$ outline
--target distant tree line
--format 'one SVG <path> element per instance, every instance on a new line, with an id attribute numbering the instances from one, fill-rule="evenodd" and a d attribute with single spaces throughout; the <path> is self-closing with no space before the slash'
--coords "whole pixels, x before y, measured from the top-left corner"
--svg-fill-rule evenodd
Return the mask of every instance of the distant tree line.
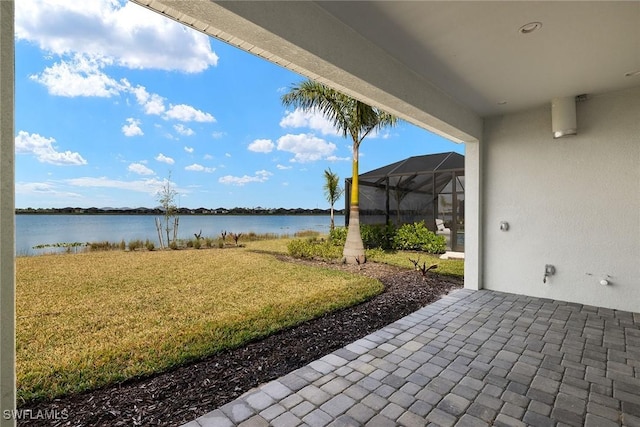
<path id="1" fill-rule="evenodd" d="M 279 208 L 264 208 L 260 207 L 250 208 L 237 207 L 229 209 L 225 208 L 216 208 L 214 209 L 201 207 L 194 209 L 181 207 L 183 208 L 177 208 L 177 215 L 330 215 L 330 209 Z M 92 207 L 88 208 L 74 207 L 67 207 L 63 208 L 19 208 L 15 210 L 16 214 L 57 214 L 98 215 L 116 214 L 123 215 L 163 215 L 164 211 L 161 207 L 151 208 L 140 207 L 138 208 L 100 208 Z M 339 215 L 344 215 L 344 209 L 334 211 Z"/>

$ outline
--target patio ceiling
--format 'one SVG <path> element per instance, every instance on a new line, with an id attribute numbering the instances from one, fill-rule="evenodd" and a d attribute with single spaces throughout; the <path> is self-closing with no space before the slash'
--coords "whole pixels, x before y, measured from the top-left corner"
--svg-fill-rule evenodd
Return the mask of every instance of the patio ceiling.
<path id="1" fill-rule="evenodd" d="M 555 97 L 608 92 L 640 84 L 640 77 L 635 79 L 624 76 L 627 72 L 640 70 L 640 3 L 634 2 L 370 2 L 365 6 L 357 2 L 321 2 L 323 8 L 411 69 L 481 116 L 488 116 L 521 110 L 545 104 Z M 522 34 L 519 29 L 530 22 L 540 22 L 543 27 L 529 34 Z"/>
<path id="2" fill-rule="evenodd" d="M 640 2 L 408 2 L 403 1 L 339 2 L 226 2 L 167 0 L 131 0 L 206 33 L 336 88 L 458 142 L 474 142 L 481 138 L 482 118 L 529 109 L 550 103 L 553 98 L 585 94 L 594 95 L 640 85 L 640 75 L 628 75 L 640 70 Z M 541 22 L 541 28 L 528 34 L 521 34 L 520 27 L 532 22 Z"/>

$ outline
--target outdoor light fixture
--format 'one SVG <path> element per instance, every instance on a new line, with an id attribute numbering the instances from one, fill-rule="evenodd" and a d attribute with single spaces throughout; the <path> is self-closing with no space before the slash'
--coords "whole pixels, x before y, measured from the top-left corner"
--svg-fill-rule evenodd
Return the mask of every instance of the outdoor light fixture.
<path id="1" fill-rule="evenodd" d="M 554 139 L 560 138 L 571 135 L 577 135 L 576 104 L 575 96 L 570 96 L 568 97 L 554 98 L 552 101 L 552 130 Z"/>

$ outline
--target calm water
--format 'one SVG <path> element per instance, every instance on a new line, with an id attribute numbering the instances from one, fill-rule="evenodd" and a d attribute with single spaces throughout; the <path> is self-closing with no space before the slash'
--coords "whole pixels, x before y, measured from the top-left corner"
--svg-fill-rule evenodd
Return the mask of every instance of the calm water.
<path id="1" fill-rule="evenodd" d="M 32 255 L 44 252 L 32 248 L 37 245 L 67 242 L 85 242 L 104 241 L 119 242 L 123 239 L 127 242 L 134 239 L 151 240 L 158 246 L 158 239 L 154 221 L 156 216 L 138 215 L 16 215 L 16 255 Z M 312 230 L 328 233 L 330 221 L 330 216 L 249 216 L 181 216 L 179 224 L 179 238 L 192 238 L 194 233 L 202 232 L 202 236 L 217 237 L 223 230 L 236 233 L 247 233 L 252 231 L 259 234 L 264 233 L 287 234 L 292 235 L 297 231 Z M 335 216 L 336 226 L 344 226 L 344 216 Z M 49 253 L 52 249 L 46 249 Z"/>

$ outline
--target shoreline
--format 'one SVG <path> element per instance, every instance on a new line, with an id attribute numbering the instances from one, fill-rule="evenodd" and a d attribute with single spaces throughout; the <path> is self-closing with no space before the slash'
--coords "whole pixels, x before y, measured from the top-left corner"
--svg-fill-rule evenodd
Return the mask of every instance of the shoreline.
<path id="1" fill-rule="evenodd" d="M 330 215 L 330 210 L 316 209 L 285 209 L 263 210 L 255 210 L 240 208 L 222 211 L 218 210 L 210 210 L 179 208 L 175 216 L 323 216 Z M 71 210 L 63 209 L 40 209 L 36 210 L 26 209 L 15 209 L 15 215 L 122 215 L 130 215 L 151 216 L 164 215 L 163 211 L 159 209 L 136 209 L 126 210 L 122 209 L 106 210 L 98 210 L 82 209 L 80 208 Z M 334 215 L 344 215 L 344 210 L 334 210 Z"/>

